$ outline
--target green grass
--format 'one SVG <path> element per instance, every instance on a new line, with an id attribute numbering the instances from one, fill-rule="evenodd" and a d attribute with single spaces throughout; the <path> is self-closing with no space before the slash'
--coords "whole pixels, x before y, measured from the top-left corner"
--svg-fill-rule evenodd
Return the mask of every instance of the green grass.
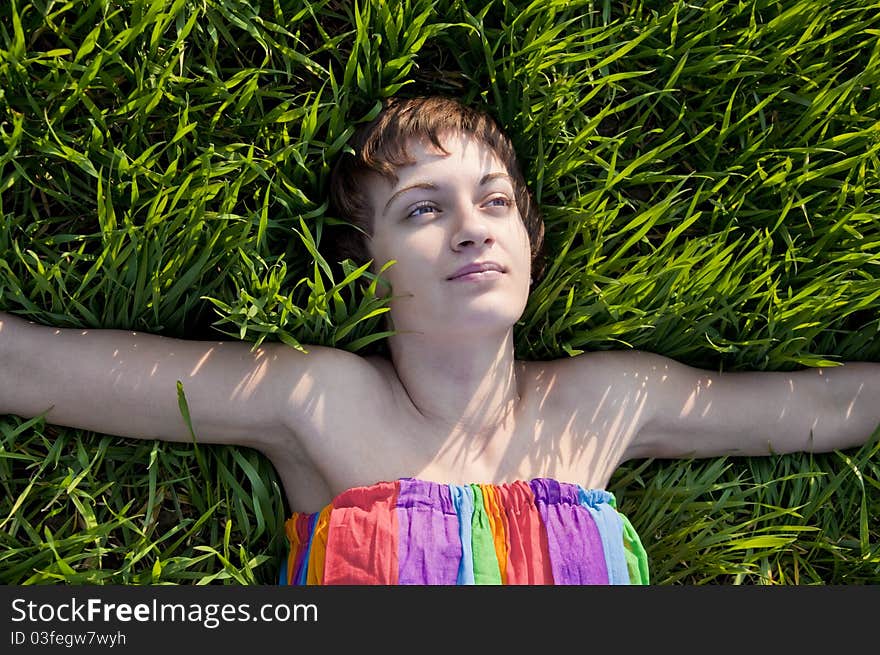
<path id="1" fill-rule="evenodd" d="M 363 269 L 328 256 L 338 217 L 327 214 L 327 173 L 357 124 L 374 116 L 383 97 L 431 92 L 451 94 L 489 110 L 510 133 L 545 215 L 549 255 L 546 275 L 537 286 L 515 335 L 518 356 L 538 360 L 603 349 L 639 348 L 712 370 L 788 370 L 849 360 L 880 361 L 880 2 L 819 0 L 682 2 L 242 1 L 11 1 L 0 14 L 0 309 L 60 327 L 127 328 L 192 339 L 221 338 L 331 345 L 365 353 L 381 340 L 384 305 Z M 132 441 L 0 416 L 0 583 L 272 583 L 284 550 L 282 489 L 269 462 L 253 450 Z M 847 584 L 880 582 L 880 443 L 876 437 L 860 449 L 839 453 L 677 462 L 631 462 L 617 472 L 610 487 L 647 545 L 654 583 Z"/>

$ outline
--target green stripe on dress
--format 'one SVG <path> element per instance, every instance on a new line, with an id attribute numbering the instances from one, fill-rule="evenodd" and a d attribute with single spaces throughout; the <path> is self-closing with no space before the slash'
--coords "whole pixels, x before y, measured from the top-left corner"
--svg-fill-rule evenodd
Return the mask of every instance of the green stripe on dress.
<path id="1" fill-rule="evenodd" d="M 475 584 L 492 585 L 498 585 L 502 584 L 500 569 L 494 544 L 494 538 L 488 516 L 485 510 L 481 485 L 477 484 L 471 484 L 474 500 L 474 506 L 472 520 L 472 549 L 474 561 L 474 578 Z"/>
<path id="2" fill-rule="evenodd" d="M 630 578 L 630 584 L 637 585 L 649 585 L 649 571 L 647 554 L 636 531 L 633 527 L 628 518 L 623 514 L 619 514 L 623 523 L 623 538 L 625 549 L 625 555 Z"/>

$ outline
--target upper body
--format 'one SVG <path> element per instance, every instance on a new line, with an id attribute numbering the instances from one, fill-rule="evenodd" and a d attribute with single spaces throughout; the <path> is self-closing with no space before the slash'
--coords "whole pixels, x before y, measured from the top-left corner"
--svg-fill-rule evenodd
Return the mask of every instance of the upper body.
<path id="1" fill-rule="evenodd" d="M 4 362 L 22 363 L 33 373 L 26 380 L 0 379 L 4 403 L 0 411 L 29 417 L 47 411 L 48 422 L 129 437 L 185 442 L 193 440 L 179 409 L 176 381 L 181 379 L 196 439 L 203 443 L 238 444 L 259 449 L 274 463 L 292 509 L 314 513 L 347 488 L 410 476 L 443 483 L 499 483 L 545 476 L 591 488 L 603 488 L 620 463 L 640 457 L 704 457 L 728 454 L 751 455 L 846 448 L 864 442 L 874 428 L 877 387 L 851 381 L 861 364 L 789 373 L 714 373 L 688 367 L 664 357 L 637 351 L 588 353 L 574 358 L 540 362 L 515 362 L 518 399 L 511 412 L 496 408 L 478 414 L 492 422 L 481 430 L 436 419 L 420 411 L 388 360 L 315 347 L 306 355 L 273 343 L 252 352 L 246 343 L 181 341 L 115 330 L 99 343 L 93 331 L 63 330 L 35 326 L 5 315 L 0 318 L 3 332 L 25 328 L 35 349 L 3 354 Z M 81 364 L 70 354 L 73 343 L 88 357 Z M 92 375 L 88 387 L 78 381 L 83 375 Z M 34 354 L 48 349 L 53 355 L 43 359 Z M 827 386 L 841 391 L 826 395 Z"/>
<path id="2" fill-rule="evenodd" d="M 206 443 L 236 444 L 257 448 L 270 458 L 280 477 L 292 510 L 314 513 L 347 488 L 410 476 L 442 483 L 500 483 L 546 477 L 594 488 L 604 488 L 618 465 L 631 458 L 747 455 L 840 449 L 863 443 L 880 421 L 880 383 L 876 365 L 866 363 L 782 373 L 715 373 L 687 366 L 660 355 L 636 351 L 597 352 L 551 361 L 516 361 L 512 330 L 528 302 L 532 255 L 511 170 L 488 145 L 466 134 L 442 134 L 442 150 L 422 139 L 406 144 L 413 163 L 398 166 L 394 177 L 370 176 L 365 192 L 372 212 L 368 253 L 391 291 L 389 359 L 312 345 L 305 354 L 280 343 L 267 343 L 252 351 L 250 343 L 186 341 L 116 330 L 64 330 L 31 324 L 7 314 L 0 315 L 0 412 L 32 417 L 47 411 L 47 422 L 122 436 L 186 442 L 193 438 L 180 410 L 177 382 L 181 381 L 196 440 Z"/>

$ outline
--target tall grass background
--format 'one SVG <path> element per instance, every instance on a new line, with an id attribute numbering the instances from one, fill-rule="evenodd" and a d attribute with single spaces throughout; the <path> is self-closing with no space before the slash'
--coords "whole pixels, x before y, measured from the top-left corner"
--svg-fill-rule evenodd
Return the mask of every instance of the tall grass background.
<path id="1" fill-rule="evenodd" d="M 852 360 L 880 361 L 880 165 L 880 3 L 864 1 L 772 0 L 688 2 L 277 0 L 10 0 L 0 12 L 0 309 L 53 326 L 133 329 L 189 339 L 281 340 L 291 345 L 325 344 L 365 353 L 380 342 L 384 301 L 373 296 L 365 271 L 331 256 L 336 217 L 327 208 L 328 171 L 358 124 L 375 116 L 384 97 L 441 93 L 488 110 L 511 135 L 546 219 L 548 265 L 515 332 L 518 356 L 537 360 L 605 349 L 644 349 L 705 369 L 786 371 Z M 287 512 L 276 472 L 259 452 L 241 448 L 145 442 L 69 429 L 11 415 L 0 417 L 0 584 L 242 584 L 273 583 L 286 548 L 282 525 Z M 610 488 L 644 540 L 655 584 L 852 584 L 880 582 L 880 454 L 876 432 L 861 449 L 823 454 L 626 463 L 615 475 Z"/>

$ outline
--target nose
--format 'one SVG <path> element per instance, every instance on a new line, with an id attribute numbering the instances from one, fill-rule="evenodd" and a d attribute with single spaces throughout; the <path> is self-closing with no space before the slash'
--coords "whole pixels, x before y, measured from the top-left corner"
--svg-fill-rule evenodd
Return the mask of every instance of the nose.
<path id="1" fill-rule="evenodd" d="M 493 232 L 486 217 L 481 215 L 478 210 L 472 207 L 461 210 L 460 217 L 452 234 L 451 245 L 453 249 L 457 251 L 469 247 L 491 245 L 495 240 Z"/>

